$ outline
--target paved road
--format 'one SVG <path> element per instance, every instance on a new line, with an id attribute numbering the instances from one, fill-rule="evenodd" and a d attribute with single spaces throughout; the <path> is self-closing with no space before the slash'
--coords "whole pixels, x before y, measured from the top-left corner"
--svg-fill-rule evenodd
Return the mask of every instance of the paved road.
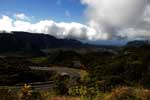
<path id="1" fill-rule="evenodd" d="M 37 70 L 50 71 L 55 71 L 60 74 L 64 73 L 68 74 L 71 78 L 78 77 L 80 77 L 79 70 L 73 69 L 74 68 L 60 67 L 37 67 L 31 66 L 33 67 L 29 67 L 33 70 Z M 53 81 L 49 81 L 47 82 L 42 82 L 28 83 L 29 84 L 35 89 L 38 90 L 45 90 L 52 89 L 54 85 L 55 82 Z M 22 86 L 24 86 L 19 84 L 10 88 L 21 89 Z"/>
<path id="2" fill-rule="evenodd" d="M 30 68 L 33 70 L 40 70 L 51 71 L 55 71 L 60 74 L 66 73 L 67 74 L 72 77 L 80 77 L 80 75 L 79 70 L 73 68 L 61 67 L 37 67 L 31 66 Z"/>

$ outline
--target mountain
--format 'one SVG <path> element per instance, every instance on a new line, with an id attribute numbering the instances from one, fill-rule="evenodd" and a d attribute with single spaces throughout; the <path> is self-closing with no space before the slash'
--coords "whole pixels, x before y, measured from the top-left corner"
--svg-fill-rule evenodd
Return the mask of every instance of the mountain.
<path id="1" fill-rule="evenodd" d="M 21 32 L 12 31 L 14 32 L 9 33 L 5 32 L 1 32 L 0 35 L 0 56 L 18 56 L 23 55 L 28 56 L 41 56 L 46 54 L 49 53 L 53 52 L 52 48 L 53 49 L 58 51 L 59 50 L 71 50 L 79 52 L 81 51 L 82 53 L 84 52 L 88 52 L 95 51 L 93 52 L 102 51 L 117 52 L 115 51 L 119 49 L 118 48 L 117 46 L 109 45 L 95 45 L 91 44 L 83 43 L 80 41 L 73 39 L 59 39 L 53 36 L 47 34 L 37 33 Z"/>
<path id="2" fill-rule="evenodd" d="M 6 43 L 9 44 L 12 46 L 18 46 L 16 47 L 23 45 L 21 46 L 29 45 L 33 45 L 38 48 L 41 49 L 50 48 L 54 48 L 63 46 L 64 48 L 64 46 L 67 47 L 77 47 L 82 45 L 82 43 L 76 40 L 72 39 L 58 39 L 50 35 L 42 34 L 35 33 L 21 32 L 12 32 L 11 34 L 7 33 L 1 33 L 0 36 L 0 42 L 4 42 L 0 44 L 2 45 L 9 46 L 4 44 Z"/>
<path id="3" fill-rule="evenodd" d="M 10 52 L 14 54 L 17 52 L 17 54 L 26 54 L 31 53 L 28 55 L 32 54 L 35 55 L 39 54 L 37 55 L 42 55 L 42 51 L 40 50 L 44 49 L 57 48 L 63 47 L 68 48 L 66 47 L 74 48 L 81 47 L 84 45 L 81 42 L 73 39 L 58 39 L 50 35 L 34 33 L 22 32 L 13 32 L 11 33 L 0 33 L 0 53 L 2 54 L 6 53 L 6 54 L 10 55 Z"/>
<path id="4" fill-rule="evenodd" d="M 150 41 L 146 40 L 136 40 L 128 42 L 126 46 L 129 47 L 139 47 L 145 45 L 150 45 Z"/>

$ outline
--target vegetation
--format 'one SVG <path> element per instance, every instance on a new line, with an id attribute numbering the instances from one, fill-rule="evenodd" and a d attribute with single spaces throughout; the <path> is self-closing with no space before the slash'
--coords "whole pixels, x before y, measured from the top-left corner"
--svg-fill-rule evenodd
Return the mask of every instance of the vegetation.
<path id="1" fill-rule="evenodd" d="M 0 100 L 64 100 L 123 100 L 150 100 L 150 44 L 142 44 L 134 46 L 133 42 L 132 45 L 127 45 L 123 47 L 118 47 L 118 49 L 92 51 L 81 53 L 77 52 L 73 50 L 65 51 L 67 50 L 56 50 L 41 57 L 0 57 L 0 84 L 2 87 L 0 91 Z M 25 85 L 22 89 L 17 89 L 13 86 L 19 86 L 25 83 L 44 82 L 48 82 L 50 81 L 55 82 L 51 84 L 53 88 L 47 90 L 42 88 L 42 87 L 38 90 L 33 88 L 29 85 Z M 30 68 L 31 66 L 55 68 L 60 68 L 60 70 L 51 70 L 47 71 L 41 70 L 34 70 Z M 71 69 L 65 73 L 61 68 L 65 68 Z M 77 75 L 72 75 L 75 73 L 71 73 L 72 68 L 73 70 L 74 68 Z M 4 86 L 11 86 L 14 88 L 7 87 L 3 87 Z M 45 85 L 50 85 L 49 83 Z"/>
<path id="2" fill-rule="evenodd" d="M 113 89 L 109 92 L 104 93 L 102 92 L 98 92 L 93 89 L 95 88 L 91 88 L 89 89 L 85 87 L 82 87 L 84 86 L 71 88 L 70 87 L 69 94 L 64 96 L 55 94 L 51 91 L 41 91 L 39 92 L 31 88 L 31 86 L 27 85 L 23 86 L 22 89 L 18 90 L 17 90 L 13 88 L 7 88 L 9 87 L 1 88 L 0 91 L 0 99 L 3 100 L 150 100 L 150 90 L 141 88 L 127 87 L 120 87 Z"/>

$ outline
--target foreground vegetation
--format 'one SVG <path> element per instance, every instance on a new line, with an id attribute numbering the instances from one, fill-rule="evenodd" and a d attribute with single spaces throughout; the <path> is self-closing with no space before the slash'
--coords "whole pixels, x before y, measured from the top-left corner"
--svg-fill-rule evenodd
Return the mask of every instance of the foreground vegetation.
<path id="1" fill-rule="evenodd" d="M 123 100 L 150 100 L 150 44 L 142 44 L 140 45 L 127 45 L 123 47 L 118 47 L 118 49 L 107 50 L 91 51 L 81 53 L 71 50 L 60 50 L 56 50 L 52 52 L 47 50 L 47 56 L 38 57 L 4 57 L 0 58 L 0 84 L 2 87 L 0 90 L 0 100 L 64 100 Z M 52 89 L 47 89 L 47 90 L 40 88 L 39 90 L 35 88 L 35 89 L 30 86 L 26 85 L 21 89 L 17 89 L 13 87 L 18 86 L 26 83 L 43 82 L 47 82 L 52 81 L 55 83 L 51 85 Z M 30 66 L 43 67 L 53 67 L 61 70 L 54 71 L 34 70 L 30 68 Z M 65 68 L 64 67 L 73 71 L 80 73 L 79 75 L 73 76 L 74 73 L 64 73 L 61 68 Z M 6 87 L 2 86 L 11 86 L 14 88 Z"/>
<path id="2" fill-rule="evenodd" d="M 104 93 L 102 92 L 92 91 L 96 93 L 96 95 L 90 94 L 92 93 L 87 91 L 89 90 L 84 88 L 78 90 L 78 94 L 79 95 L 72 95 L 77 93 L 77 92 L 68 93 L 68 95 L 64 95 L 62 96 L 57 94 L 56 91 L 36 91 L 31 88 L 31 86 L 27 85 L 26 85 L 19 90 L 17 90 L 10 88 L 7 87 L 3 88 L 0 89 L 0 100 L 150 100 L 150 90 L 141 88 L 122 87 L 120 87 L 113 89 L 109 92 Z"/>

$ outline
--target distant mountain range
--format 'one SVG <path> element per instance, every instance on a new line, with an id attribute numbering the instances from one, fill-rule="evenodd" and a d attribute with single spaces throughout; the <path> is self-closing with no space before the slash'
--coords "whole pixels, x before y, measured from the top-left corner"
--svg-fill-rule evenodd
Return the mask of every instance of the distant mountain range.
<path id="1" fill-rule="evenodd" d="M 5 53 L 16 52 L 21 54 L 26 53 L 31 53 L 36 55 L 37 53 L 40 54 L 42 53 L 40 53 L 41 51 L 39 50 L 44 49 L 54 48 L 67 47 L 73 48 L 77 47 L 81 47 L 85 45 L 83 44 L 79 41 L 72 39 L 58 39 L 50 35 L 36 33 L 20 32 L 12 32 L 10 33 L 0 33 L 0 53 L 4 54 Z"/>
<path id="2" fill-rule="evenodd" d="M 0 56 L 12 56 L 16 55 L 21 56 L 19 55 L 24 55 L 29 56 L 27 55 L 33 56 L 37 56 L 44 55 L 44 52 L 42 50 L 46 49 L 69 48 L 92 48 L 97 49 L 98 47 L 98 51 L 100 48 L 101 50 L 112 49 L 116 48 L 115 46 L 97 45 L 92 45 L 80 42 L 80 41 L 73 39 L 59 39 L 53 36 L 44 34 L 23 32 L 14 32 L 16 31 L 9 33 L 6 32 L 0 33 Z M 141 45 L 146 43 L 148 42 L 138 41 L 133 41 L 126 44 L 129 46 L 137 45 Z"/>
<path id="3" fill-rule="evenodd" d="M 82 43 L 76 40 L 72 39 L 58 39 L 50 35 L 42 34 L 35 33 L 21 32 L 12 32 L 11 34 L 9 33 L 1 33 L 0 36 L 0 46 L 3 48 L 21 48 L 25 46 L 34 46 L 40 49 L 51 48 L 62 47 L 60 46 L 67 47 L 77 47 L 82 45 Z M 11 46 L 13 47 L 10 47 Z"/>
<path id="4" fill-rule="evenodd" d="M 130 47 L 128 46 L 133 47 L 139 47 L 145 45 L 150 45 L 150 41 L 148 40 L 133 40 L 135 41 L 131 41 L 126 44 L 126 46 L 127 46 Z"/>

